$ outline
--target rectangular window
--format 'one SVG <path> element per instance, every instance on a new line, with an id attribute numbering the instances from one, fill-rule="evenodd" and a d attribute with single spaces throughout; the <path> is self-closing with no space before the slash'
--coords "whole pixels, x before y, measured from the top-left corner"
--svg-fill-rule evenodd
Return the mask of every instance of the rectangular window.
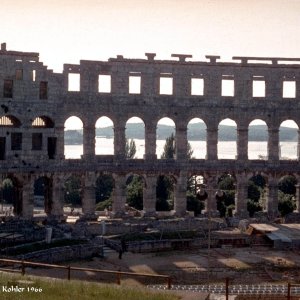
<path id="1" fill-rule="evenodd" d="M 110 93 L 111 91 L 111 75 L 99 75 L 98 78 L 98 92 L 101 93 Z"/>
<path id="2" fill-rule="evenodd" d="M 48 82 L 44 81 L 41 81 L 40 84 L 39 98 L 42 99 L 48 99 Z"/>
<path id="3" fill-rule="evenodd" d="M 232 76 L 231 78 L 226 76 L 227 77 L 223 77 L 222 82 L 222 88 L 221 95 L 224 96 L 230 97 L 234 97 L 234 80 Z"/>
<path id="4" fill-rule="evenodd" d="M 283 98 L 296 98 L 296 82 L 294 81 L 283 81 Z"/>
<path id="5" fill-rule="evenodd" d="M 256 76 L 253 78 L 252 85 L 252 96 L 255 97 L 265 97 L 265 82 L 264 77 L 260 76 Z"/>
<path id="6" fill-rule="evenodd" d="M 4 80 L 3 97 L 6 98 L 12 98 L 13 96 L 13 80 Z"/>
<path id="7" fill-rule="evenodd" d="M 167 75 L 163 77 L 160 77 L 160 81 L 159 92 L 160 95 L 172 95 L 173 93 L 173 79 L 172 77 L 168 77 L 168 75 Z"/>
<path id="8" fill-rule="evenodd" d="M 129 94 L 140 94 L 141 92 L 141 76 L 135 75 L 130 75 L 129 78 Z"/>
<path id="9" fill-rule="evenodd" d="M 21 69 L 17 69 L 16 72 L 16 80 L 22 80 L 23 78 L 23 70 Z"/>
<path id="10" fill-rule="evenodd" d="M 31 77 L 33 82 L 37 81 L 36 80 L 36 70 L 32 70 Z"/>
<path id="11" fill-rule="evenodd" d="M 79 92 L 80 90 L 80 74 L 73 73 L 69 73 L 68 76 L 68 91 L 72 91 Z"/>
<path id="12" fill-rule="evenodd" d="M 191 95 L 196 95 L 203 96 L 204 94 L 204 79 L 202 78 L 191 78 Z"/>
<path id="13" fill-rule="evenodd" d="M 22 133 L 13 133 L 15 132 L 11 133 L 11 150 L 22 150 Z"/>
<path id="14" fill-rule="evenodd" d="M 32 136 L 32 150 L 42 150 L 42 133 L 33 133 Z"/>

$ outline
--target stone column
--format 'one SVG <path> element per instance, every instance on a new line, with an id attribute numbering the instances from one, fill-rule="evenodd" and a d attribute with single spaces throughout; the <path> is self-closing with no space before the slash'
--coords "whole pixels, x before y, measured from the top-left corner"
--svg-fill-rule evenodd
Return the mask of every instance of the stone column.
<path id="1" fill-rule="evenodd" d="M 22 217 L 25 219 L 31 219 L 33 218 L 33 214 L 34 194 L 34 179 L 30 176 L 24 178 L 22 192 Z"/>
<path id="2" fill-rule="evenodd" d="M 156 214 L 156 194 L 157 176 L 155 175 L 147 175 L 146 178 L 146 183 L 143 190 L 143 206 L 144 216 L 152 216 Z"/>
<path id="3" fill-rule="evenodd" d="M 247 209 L 248 188 L 248 182 L 247 178 L 245 174 L 237 174 L 237 182 L 235 198 L 235 206 L 234 215 L 241 218 L 247 218 L 249 217 L 249 213 Z"/>
<path id="4" fill-rule="evenodd" d="M 176 133 L 175 137 L 176 143 L 176 159 L 179 161 L 186 161 L 187 159 L 187 130 L 186 126 L 177 126 L 176 129 Z"/>
<path id="5" fill-rule="evenodd" d="M 207 178 L 205 190 L 208 196 L 205 202 L 205 208 L 203 212 L 204 215 L 213 217 L 217 217 L 220 215 L 218 210 L 217 209 L 217 203 L 216 194 L 218 190 L 217 177 L 217 175 L 215 175 Z"/>
<path id="6" fill-rule="evenodd" d="M 24 129 L 22 133 L 22 155 L 24 159 L 33 157 L 32 156 L 32 134 L 31 130 L 32 126 L 24 126 Z M 45 152 L 44 142 L 43 145 L 43 152 Z"/>
<path id="7" fill-rule="evenodd" d="M 274 163 L 274 162 L 278 162 L 279 158 L 279 132 L 278 128 L 270 128 L 268 131 L 268 160 Z"/>
<path id="8" fill-rule="evenodd" d="M 218 157 L 217 154 L 218 134 L 218 130 L 217 128 L 207 127 L 207 159 L 210 160 L 217 160 Z"/>
<path id="9" fill-rule="evenodd" d="M 300 213 L 300 184 L 296 184 L 295 186 L 296 190 L 295 201 L 296 199 L 296 209 L 295 211 L 296 213 Z"/>
<path id="10" fill-rule="evenodd" d="M 121 161 L 125 159 L 125 147 L 126 143 L 125 132 L 125 126 L 117 124 L 114 127 L 114 156 L 116 160 L 120 160 Z"/>
<path id="11" fill-rule="evenodd" d="M 278 217 L 279 216 L 278 205 L 278 183 L 276 179 L 277 178 L 272 178 L 270 179 L 269 179 L 267 187 L 268 191 L 267 196 L 267 205 L 266 203 L 267 214 L 272 218 Z"/>
<path id="12" fill-rule="evenodd" d="M 237 158 L 239 161 L 243 161 L 248 160 L 248 128 L 246 127 L 241 127 L 237 128 Z"/>
<path id="13" fill-rule="evenodd" d="M 89 160 L 94 158 L 95 154 L 95 124 L 87 123 L 89 124 L 85 124 L 83 128 L 83 158 Z"/>
<path id="14" fill-rule="evenodd" d="M 59 126 L 55 128 L 55 132 L 57 137 L 56 151 L 56 155 L 55 158 L 59 160 L 61 159 L 65 159 L 64 150 L 64 126 Z"/>
<path id="15" fill-rule="evenodd" d="M 156 150 L 156 126 L 146 124 L 145 129 L 145 155 L 144 157 L 145 159 L 150 161 L 155 160 L 157 159 Z"/>
<path id="16" fill-rule="evenodd" d="M 82 204 L 83 218 L 86 219 L 94 219 L 96 218 L 95 213 L 96 195 L 95 190 L 95 175 L 91 172 L 87 172 L 85 175 L 84 180 L 83 195 Z"/>
<path id="17" fill-rule="evenodd" d="M 52 203 L 51 216 L 58 221 L 63 220 L 64 212 L 63 213 L 64 195 L 64 189 L 63 182 L 62 178 L 58 175 L 55 174 L 53 177 L 53 181 L 52 198 Z"/>
<path id="18" fill-rule="evenodd" d="M 125 212 L 126 194 L 126 177 L 123 175 L 117 174 L 113 174 L 114 182 L 115 180 L 115 185 L 112 194 L 112 201 L 113 199 L 112 208 L 112 212 L 115 217 L 119 217 L 123 216 Z"/>
<path id="19" fill-rule="evenodd" d="M 176 183 L 175 189 L 174 202 L 174 210 L 176 215 L 178 216 L 182 216 L 186 215 L 187 211 L 187 199 L 186 195 L 187 187 L 187 176 L 186 172 L 183 172 L 181 171 Z"/>

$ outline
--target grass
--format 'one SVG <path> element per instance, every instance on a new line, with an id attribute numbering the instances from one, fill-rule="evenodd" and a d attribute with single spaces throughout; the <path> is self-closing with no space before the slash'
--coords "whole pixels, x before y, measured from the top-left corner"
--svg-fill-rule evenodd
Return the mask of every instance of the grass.
<path id="1" fill-rule="evenodd" d="M 114 285 L 91 283 L 83 281 L 73 281 L 49 279 L 43 279 L 17 275 L 4 273 L 0 273 L 0 299 L 3 300 L 17 299 L 24 300 L 33 300 L 37 299 L 48 300 L 70 300 L 85 300 L 89 299 L 106 300 L 177 300 L 182 299 L 178 296 L 170 293 L 160 293 L 141 288 L 132 288 Z M 8 287 L 13 286 L 11 285 L 25 288 L 24 292 L 13 292 L 9 293 L 3 291 L 3 287 L 7 286 Z M 30 290 L 34 288 L 42 292 L 35 292 Z"/>

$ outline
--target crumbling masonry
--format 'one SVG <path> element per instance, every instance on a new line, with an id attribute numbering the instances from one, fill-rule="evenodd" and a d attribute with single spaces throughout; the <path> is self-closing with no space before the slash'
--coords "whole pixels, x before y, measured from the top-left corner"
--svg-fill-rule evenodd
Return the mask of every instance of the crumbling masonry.
<path id="1" fill-rule="evenodd" d="M 282 175 L 293 174 L 299 182 L 300 170 L 299 160 L 279 160 L 279 125 L 286 120 L 293 120 L 300 126 L 300 70 L 299 59 L 273 58 L 233 57 L 233 62 L 220 62 L 218 56 L 206 56 L 206 61 L 189 61 L 190 55 L 172 55 L 173 60 L 156 60 L 154 53 L 146 53 L 146 59 L 128 59 L 118 56 L 107 61 L 93 61 L 81 60 L 79 64 L 65 64 L 63 73 L 55 73 L 39 62 L 39 54 L 6 50 L 6 44 L 2 44 L 0 52 L 0 162 L 2 179 L 9 177 L 14 183 L 16 199 L 15 214 L 30 219 L 33 214 L 34 181 L 40 177 L 47 178 L 46 214 L 59 219 L 63 214 L 64 181 L 73 173 L 82 177 L 82 209 L 85 216 L 93 216 L 95 204 L 95 181 L 99 174 L 112 174 L 114 179 L 113 202 L 112 212 L 121 215 L 125 211 L 125 179 L 131 174 L 139 174 L 144 177 L 143 209 L 146 215 L 155 214 L 157 176 L 163 174 L 175 177 L 175 199 L 174 210 L 177 215 L 184 215 L 186 211 L 186 191 L 187 179 L 193 174 L 202 175 L 209 190 L 217 189 L 217 177 L 224 173 L 229 173 L 236 177 L 236 192 L 235 215 L 247 216 L 246 202 L 248 179 L 255 174 L 260 173 L 267 177 L 268 197 L 266 212 L 272 216 L 278 213 L 278 180 Z M 141 118 L 145 125 L 145 154 L 143 159 L 125 159 L 125 121 L 134 116 Z M 176 158 L 171 160 L 156 159 L 156 128 L 158 120 L 169 116 L 176 124 Z M 192 118 L 201 118 L 207 126 L 207 159 L 187 159 L 187 125 Z M 83 154 L 81 159 L 64 159 L 64 122 L 71 116 L 77 116 L 83 121 Z M 268 156 L 266 160 L 248 160 L 248 124 L 255 119 L 264 120 L 268 127 Z M 217 155 L 218 125 L 225 118 L 233 119 L 237 125 L 237 157 L 233 160 L 220 160 Z M 95 155 L 95 122 L 101 116 L 108 116 L 114 122 L 114 155 Z M 68 91 L 68 79 L 70 73 L 80 74 L 80 91 Z M 160 78 L 172 79 L 172 92 L 167 95 L 160 92 Z M 284 82 L 294 82 L 296 95 L 286 99 L 283 94 Z M 110 81 L 110 90 L 102 93 L 98 85 L 99 75 L 107 75 Z M 234 95 L 222 96 L 222 83 L 226 79 L 234 84 Z M 129 80 L 131 76 L 140 78 L 140 91 L 129 93 Z M 254 96 L 252 88 L 257 81 L 265 83 L 264 95 Z M 203 92 L 192 94 L 191 87 L 193 79 L 203 82 Z M 216 211 L 216 201 L 214 193 L 208 193 L 207 206 L 212 212 Z M 300 208 L 300 189 L 297 185 L 297 213 Z"/>

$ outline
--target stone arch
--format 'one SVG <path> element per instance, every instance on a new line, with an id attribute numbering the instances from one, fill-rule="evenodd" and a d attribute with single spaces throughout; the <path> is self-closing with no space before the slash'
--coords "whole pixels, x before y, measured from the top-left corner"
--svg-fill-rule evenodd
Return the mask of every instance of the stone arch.
<path id="1" fill-rule="evenodd" d="M 143 120 L 141 118 L 134 116 L 127 120 L 125 132 L 126 144 L 125 154 L 126 158 L 143 158 L 145 154 L 145 124 Z M 133 155 L 130 155 L 129 150 L 134 146 L 130 147 L 130 145 L 135 145 L 136 149 L 136 151 L 133 157 L 130 157 Z"/>
<path id="2" fill-rule="evenodd" d="M 282 122 L 281 123 L 279 129 L 279 153 L 280 159 L 289 160 L 294 159 L 292 160 L 298 159 L 298 134 L 299 128 L 295 121 L 291 120 L 286 120 Z"/>
<path id="3" fill-rule="evenodd" d="M 176 151 L 175 138 L 175 134 L 176 130 L 175 123 L 171 118 L 165 117 L 160 119 L 157 123 L 157 127 L 156 134 L 157 137 L 156 142 L 156 154 L 158 158 L 162 158 L 162 156 L 164 152 L 164 147 L 166 143 L 166 141 L 169 137 L 170 145 L 171 145 L 169 149 L 170 150 L 167 154 L 166 152 L 166 157 L 163 158 L 166 159 L 174 159 L 175 157 Z"/>
<path id="4" fill-rule="evenodd" d="M 34 197 L 33 201 L 34 209 L 34 214 L 40 214 L 40 213 L 44 214 L 44 213 L 48 215 L 51 214 L 53 202 L 52 195 L 53 197 L 53 185 L 52 178 L 50 178 L 46 176 L 39 176 L 34 182 Z"/>
<path id="5" fill-rule="evenodd" d="M 175 176 L 172 174 L 161 174 L 157 176 L 156 191 L 156 211 L 170 211 L 174 208 L 175 192 L 176 185 L 177 181 Z"/>
<path id="6" fill-rule="evenodd" d="M 258 159 L 267 160 L 268 158 L 268 127 L 266 122 L 260 119 L 255 119 L 250 122 L 248 126 L 248 156 L 249 160 Z"/>
<path id="7" fill-rule="evenodd" d="M 2 210 L 5 214 L 7 216 L 21 216 L 23 212 L 22 189 L 22 184 L 20 180 L 16 177 L 11 174 L 7 174 L 9 175 L 2 176 L 1 185 L 1 202 Z"/>
<path id="8" fill-rule="evenodd" d="M 95 124 L 96 133 L 95 154 L 98 155 L 114 155 L 114 123 L 111 118 L 110 118 L 106 116 L 101 116 L 103 117 L 98 118 Z"/>
<path id="9" fill-rule="evenodd" d="M 128 206 L 138 210 L 140 211 L 143 210 L 144 206 L 144 190 L 146 185 L 146 181 L 144 177 L 144 176 L 141 175 L 136 173 L 131 173 L 126 176 L 126 202 Z"/>
<path id="10" fill-rule="evenodd" d="M 32 127 L 47 128 L 54 128 L 55 123 L 54 122 L 50 117 L 46 116 L 42 115 L 44 116 L 39 116 L 33 119 L 32 123 Z"/>
<path id="11" fill-rule="evenodd" d="M 64 123 L 64 154 L 67 159 L 80 159 L 83 154 L 83 123 L 81 119 L 79 117 L 75 116 L 70 116 L 72 117 L 67 118 Z"/>
<path id="12" fill-rule="evenodd" d="M 235 121 L 231 119 L 227 118 L 228 119 L 224 119 L 219 123 L 218 128 L 218 159 L 236 159 L 237 153 L 237 125 Z"/>
<path id="13" fill-rule="evenodd" d="M 193 118 L 188 122 L 187 129 L 187 136 L 188 144 L 189 145 L 191 150 L 191 155 L 187 158 L 204 159 L 206 158 L 207 144 L 207 128 L 205 123 L 202 119 L 198 118 Z M 189 146 L 188 146 L 188 153 L 189 151 Z"/>

